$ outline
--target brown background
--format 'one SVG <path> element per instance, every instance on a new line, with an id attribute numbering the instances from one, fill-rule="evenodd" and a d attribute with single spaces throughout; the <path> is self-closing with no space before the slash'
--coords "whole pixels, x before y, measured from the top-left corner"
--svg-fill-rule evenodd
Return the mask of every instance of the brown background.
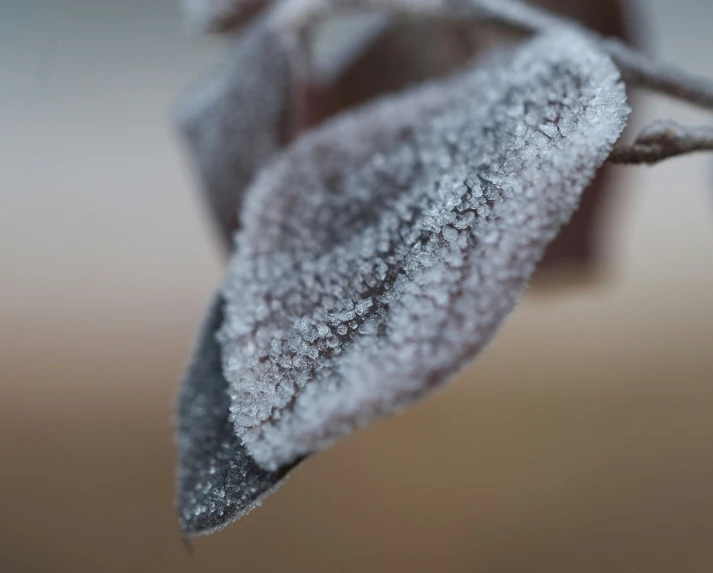
<path id="1" fill-rule="evenodd" d="M 220 274 L 221 258 L 198 208 L 192 181 L 169 125 L 168 108 L 179 89 L 217 58 L 218 46 L 184 36 L 173 1 L 20 0 L 0 5 L 0 507 L 0 572 L 356 571 L 541 572 L 549 573 L 711 571 L 713 562 L 713 161 L 703 155 L 626 173 L 607 237 L 613 245 L 608 272 L 589 288 L 539 289 L 530 294 L 482 358 L 443 392 L 410 411 L 355 434 L 303 466 L 259 511 L 217 535 L 196 541 L 193 557 L 183 551 L 172 504 L 174 457 L 169 424 L 173 394 L 203 306 Z M 713 77 L 711 31 L 713 4 L 706 0 L 641 1 L 651 47 L 661 56 Z M 673 116 L 685 122 L 709 121 L 711 117 L 657 98 L 642 99 L 639 120 Z"/>

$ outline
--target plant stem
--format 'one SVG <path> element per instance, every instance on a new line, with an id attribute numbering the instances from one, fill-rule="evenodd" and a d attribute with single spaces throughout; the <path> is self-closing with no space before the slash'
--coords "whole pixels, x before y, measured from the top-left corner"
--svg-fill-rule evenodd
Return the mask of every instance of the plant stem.
<path id="1" fill-rule="evenodd" d="M 694 127 L 684 126 L 672 121 L 658 121 L 642 130 L 632 145 L 617 145 L 609 158 L 610 162 L 620 164 L 653 164 L 675 156 L 700 151 L 713 151 L 713 127 Z"/>

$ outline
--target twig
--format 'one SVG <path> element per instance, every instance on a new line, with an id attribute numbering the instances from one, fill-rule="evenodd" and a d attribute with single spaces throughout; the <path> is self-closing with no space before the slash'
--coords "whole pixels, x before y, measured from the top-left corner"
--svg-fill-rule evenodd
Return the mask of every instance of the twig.
<path id="1" fill-rule="evenodd" d="M 579 28 L 591 37 L 596 38 L 607 51 L 619 68 L 625 81 L 630 85 L 648 89 L 709 109 L 713 110 L 713 83 L 710 79 L 692 74 L 675 66 L 662 63 L 616 38 L 604 38 L 572 21 L 549 13 L 544 9 L 515 0 L 468 0 L 480 17 L 514 28 L 519 31 L 533 33 L 542 32 L 565 25 Z"/>
<path id="2" fill-rule="evenodd" d="M 713 83 L 710 79 L 690 73 L 675 66 L 661 63 L 616 39 L 605 39 L 604 45 L 621 71 L 623 78 L 628 84 L 644 88 L 676 98 L 707 109 L 713 110 Z"/>
<path id="3" fill-rule="evenodd" d="M 683 126 L 673 121 L 658 121 L 642 130 L 632 145 L 617 145 L 609 159 L 610 162 L 620 164 L 653 164 L 675 156 L 700 151 L 713 151 L 713 127 L 695 127 Z"/>

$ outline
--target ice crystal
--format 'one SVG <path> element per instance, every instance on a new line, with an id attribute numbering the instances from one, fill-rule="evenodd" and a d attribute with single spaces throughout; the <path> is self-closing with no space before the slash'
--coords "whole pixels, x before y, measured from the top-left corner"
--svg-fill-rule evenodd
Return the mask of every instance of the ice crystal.
<path id="1" fill-rule="evenodd" d="M 276 471 L 325 446 L 359 426 L 405 406 L 437 387 L 477 354 L 515 305 L 545 248 L 576 209 L 580 196 L 624 128 L 628 109 L 618 72 L 608 57 L 586 39 L 573 32 L 563 31 L 533 40 L 486 69 L 474 70 L 380 101 L 343 116 L 299 139 L 285 154 L 262 171 L 248 193 L 234 255 L 221 291 L 226 302 L 224 322 L 218 334 L 235 430 L 247 453 L 264 470 Z"/>

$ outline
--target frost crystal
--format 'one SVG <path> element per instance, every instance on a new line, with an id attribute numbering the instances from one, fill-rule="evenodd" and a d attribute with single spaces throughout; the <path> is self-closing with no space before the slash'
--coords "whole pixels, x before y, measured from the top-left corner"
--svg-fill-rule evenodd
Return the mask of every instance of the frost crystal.
<path id="1" fill-rule="evenodd" d="M 515 304 L 545 248 L 576 209 L 580 195 L 610 151 L 625 125 L 628 109 L 618 72 L 607 56 L 581 36 L 565 31 L 527 43 L 506 61 L 367 106 L 306 135 L 261 173 L 248 194 L 237 244 L 222 290 L 226 303 L 226 319 L 219 333 L 236 431 L 251 456 L 266 470 L 275 470 L 325 446 L 356 427 L 409 404 L 446 380 L 483 347 Z"/>
<path id="2" fill-rule="evenodd" d="M 199 171 L 212 214 L 227 241 L 236 227 L 244 192 L 258 170 L 280 147 L 287 115 L 290 86 L 290 76 L 287 58 L 280 41 L 264 22 L 256 22 L 235 42 L 228 61 L 210 77 L 193 87 L 183 96 L 177 111 L 177 120 L 195 163 Z"/>

